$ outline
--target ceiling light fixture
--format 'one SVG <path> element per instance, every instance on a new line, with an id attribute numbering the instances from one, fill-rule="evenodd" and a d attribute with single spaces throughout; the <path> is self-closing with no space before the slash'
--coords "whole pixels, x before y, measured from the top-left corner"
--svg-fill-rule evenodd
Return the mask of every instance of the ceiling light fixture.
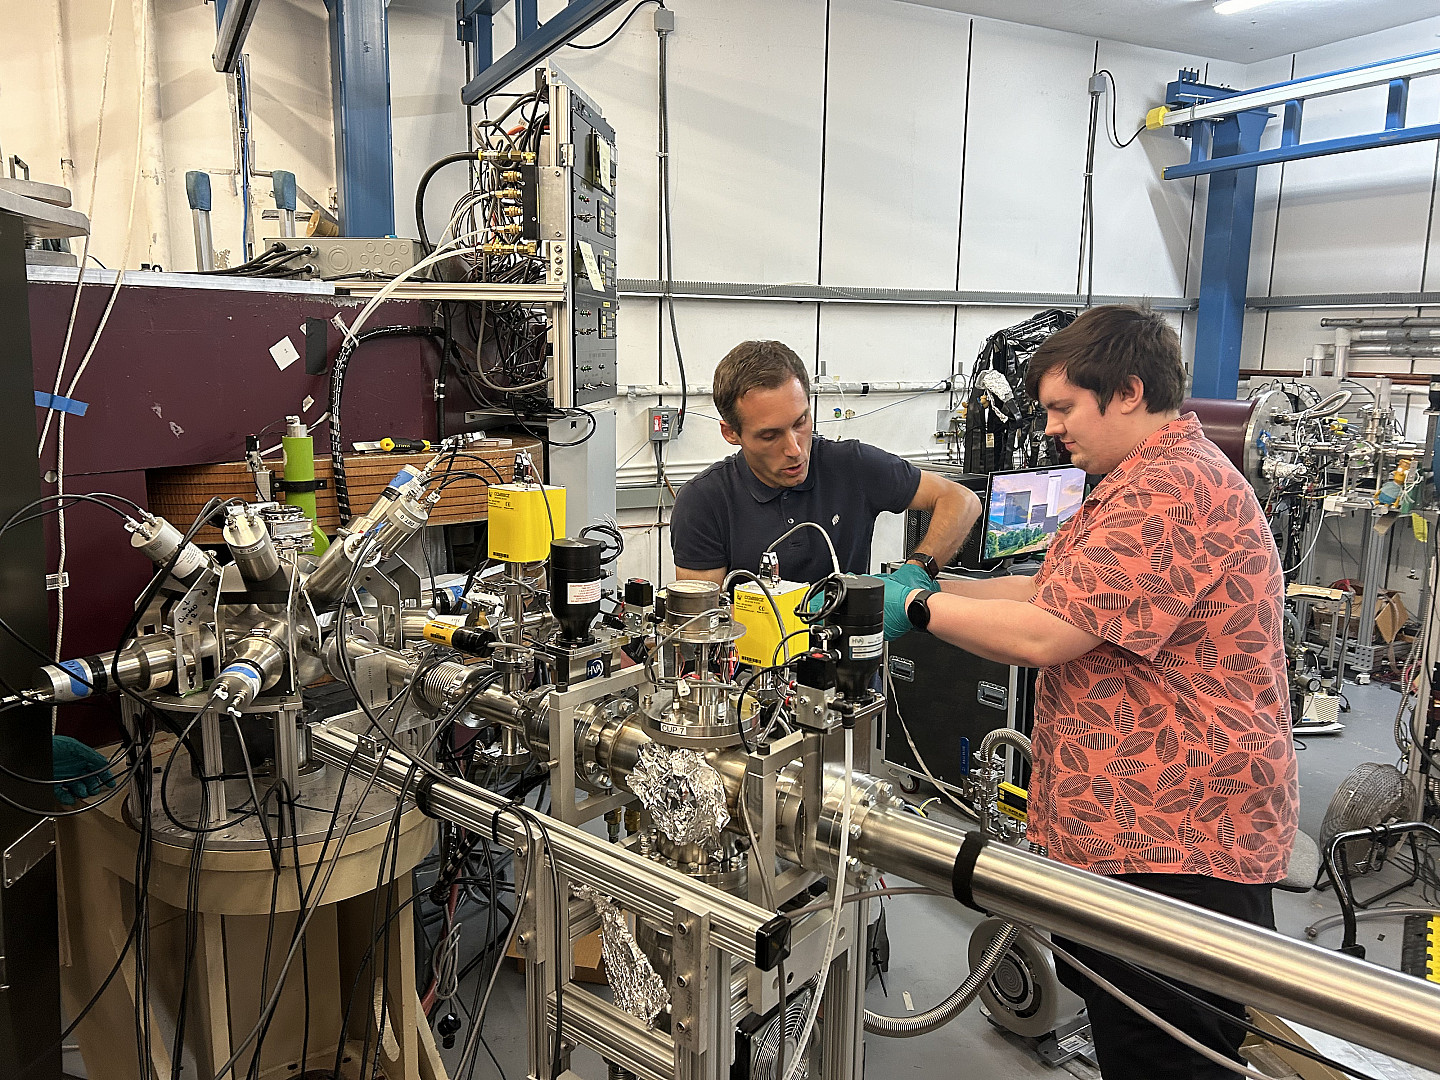
<path id="1" fill-rule="evenodd" d="M 1243 12 L 1270 2 L 1272 0 L 1214 0 L 1214 10 L 1216 14 L 1227 15 Z"/>

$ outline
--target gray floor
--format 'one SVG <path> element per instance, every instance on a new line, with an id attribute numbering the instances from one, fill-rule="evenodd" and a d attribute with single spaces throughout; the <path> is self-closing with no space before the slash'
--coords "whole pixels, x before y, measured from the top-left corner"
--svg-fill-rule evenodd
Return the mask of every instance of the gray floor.
<path id="1" fill-rule="evenodd" d="M 888 901 L 887 918 L 892 948 L 891 970 L 886 978 L 887 996 L 874 981 L 867 996 L 871 1010 L 905 1015 L 904 994 L 921 1010 L 945 997 L 968 971 L 966 953 L 970 932 L 980 917 L 941 897 L 909 896 Z M 872 1080 L 906 1076 L 970 1080 L 1032 1077 L 1099 1076 L 1079 1061 L 1060 1071 L 1044 1064 L 1016 1038 L 998 1030 L 973 1007 L 950 1025 L 928 1036 L 903 1040 L 868 1039 L 866 1067 Z M 1396 753 L 1391 733 L 1400 696 L 1385 684 L 1345 687 L 1352 709 L 1341 717 L 1347 728 L 1342 735 L 1309 738 L 1300 754 L 1302 827 L 1315 836 L 1335 787 L 1361 761 L 1395 762 Z M 523 981 L 509 969 L 502 973 L 485 1027 L 486 1039 L 510 1080 L 524 1077 Z M 1314 1040 L 1323 1050 L 1384 1080 L 1440 1080 L 1440 1075 L 1406 1066 L 1315 1032 Z M 1312 891 L 1304 895 L 1276 892 L 1277 922 L 1282 933 L 1299 938 L 1314 920 L 1339 911 L 1332 893 Z M 1359 937 L 1371 960 L 1394 969 L 1398 967 L 1402 919 L 1361 923 Z M 571 1066 L 584 1080 L 604 1080 L 607 1071 L 595 1055 L 576 1053 Z M 1357 890 L 1364 896 L 1403 876 L 1388 867 L 1377 879 L 1365 879 Z M 499 1075 L 484 1055 L 473 1076 L 491 1080 Z M 1342 933 L 1338 928 L 1319 934 L 1318 944 L 1337 947 Z M 1421 902 L 1414 889 L 1398 894 L 1392 901 Z M 446 1055 L 448 1063 L 458 1057 L 458 1050 Z"/>

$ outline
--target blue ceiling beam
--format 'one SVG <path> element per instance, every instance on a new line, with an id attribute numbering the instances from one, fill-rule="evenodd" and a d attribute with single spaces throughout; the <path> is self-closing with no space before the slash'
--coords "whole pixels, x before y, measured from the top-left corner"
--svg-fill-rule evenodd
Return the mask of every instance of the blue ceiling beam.
<path id="1" fill-rule="evenodd" d="M 1403 144 L 1440 139 L 1440 123 L 1337 138 L 1310 143 L 1296 143 L 1248 153 L 1240 153 L 1168 167 L 1164 170 L 1164 178 L 1168 180 L 1249 168 L 1270 164 Z"/>
<path id="2" fill-rule="evenodd" d="M 517 45 L 498 60 L 486 65 L 476 62 L 478 73 L 461 90 L 461 101 L 467 105 L 473 105 L 537 64 L 557 48 L 623 4 L 626 0 L 573 0 L 561 11 L 543 23 L 532 22 L 532 16 L 538 17 L 534 0 L 517 0 Z M 456 10 L 462 39 L 487 45 L 491 28 L 491 16 L 505 4 L 498 2 L 471 3 L 461 0 Z"/>

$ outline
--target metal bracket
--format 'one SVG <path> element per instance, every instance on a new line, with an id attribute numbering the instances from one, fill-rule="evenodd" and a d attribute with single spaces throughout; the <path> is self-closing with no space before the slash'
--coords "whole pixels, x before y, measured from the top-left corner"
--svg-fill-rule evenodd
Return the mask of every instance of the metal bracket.
<path id="1" fill-rule="evenodd" d="M 3 884 L 6 889 L 14 886 L 30 870 L 56 847 L 56 834 L 55 819 L 47 817 L 38 823 L 29 831 L 6 848 L 3 854 Z"/>
<path id="2" fill-rule="evenodd" d="M 706 1004 L 712 992 L 710 985 L 710 917 L 708 912 L 701 913 L 677 901 L 673 925 L 673 972 L 671 989 L 672 1009 L 672 1034 L 676 1045 L 678 1057 L 681 1050 L 697 1054 L 710 1047 L 709 1012 Z"/>

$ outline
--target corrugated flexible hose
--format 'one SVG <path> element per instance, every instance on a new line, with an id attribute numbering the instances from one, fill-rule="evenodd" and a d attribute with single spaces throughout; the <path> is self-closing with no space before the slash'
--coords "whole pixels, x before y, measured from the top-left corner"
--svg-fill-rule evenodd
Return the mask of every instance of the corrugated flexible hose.
<path id="1" fill-rule="evenodd" d="M 865 1010 L 864 1028 L 867 1033 L 890 1038 L 907 1038 L 926 1034 L 943 1026 L 965 1010 L 988 981 L 1016 939 L 1019 930 L 1012 924 L 1005 923 L 978 962 L 959 986 L 939 1004 L 915 1016 L 893 1017 Z M 1005 727 L 986 734 L 979 749 L 979 760 L 987 763 L 992 753 L 1002 743 L 1018 750 L 1028 763 L 1031 759 L 1031 744 L 1027 736 Z"/>

